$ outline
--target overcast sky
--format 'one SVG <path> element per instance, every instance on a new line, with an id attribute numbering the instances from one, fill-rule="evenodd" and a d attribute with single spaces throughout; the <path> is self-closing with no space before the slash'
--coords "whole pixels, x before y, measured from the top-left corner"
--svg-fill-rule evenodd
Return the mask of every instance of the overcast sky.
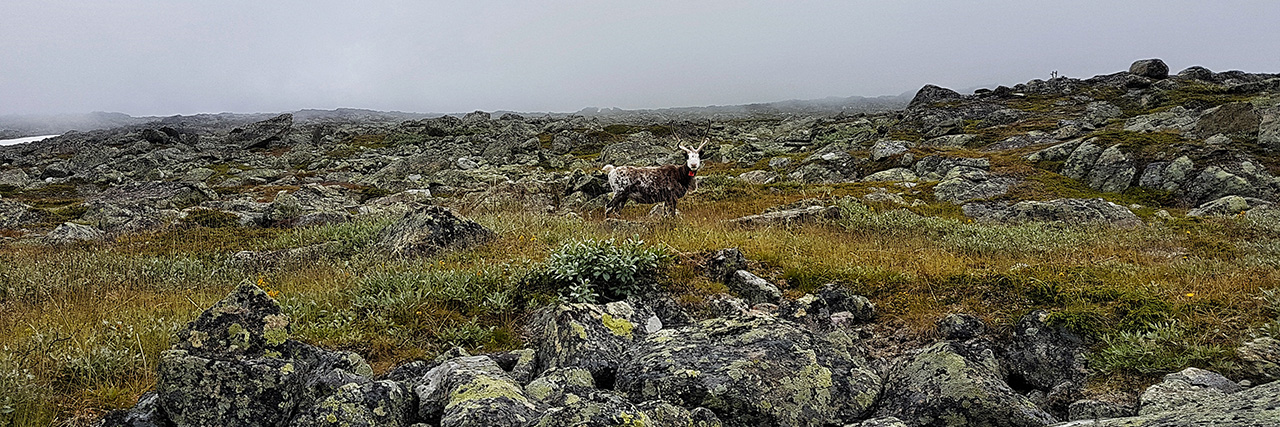
<path id="1" fill-rule="evenodd" d="M 391 1 L 5 0 L 0 3 L 0 114 L 112 111 L 136 115 L 165 115 L 210 112 L 270 112 L 347 107 L 418 112 L 462 112 L 475 110 L 574 111 L 586 106 L 636 108 L 718 105 L 827 97 L 897 95 L 929 83 L 959 89 L 1048 78 L 1051 72 L 1082 78 L 1125 70 L 1134 59 L 1160 57 L 1174 72 L 1195 64 L 1222 71 L 1280 72 L 1280 2 L 1270 1 L 909 1 L 592 0 L 588 1 Z"/>

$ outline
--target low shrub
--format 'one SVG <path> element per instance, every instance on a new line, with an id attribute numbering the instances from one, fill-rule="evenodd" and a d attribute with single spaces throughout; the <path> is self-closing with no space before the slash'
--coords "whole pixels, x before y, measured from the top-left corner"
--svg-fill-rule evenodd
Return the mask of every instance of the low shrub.
<path id="1" fill-rule="evenodd" d="M 598 296 L 607 301 L 616 301 L 641 294 L 653 288 L 663 270 L 670 265 L 672 258 L 664 249 L 645 245 L 643 241 L 634 239 L 618 242 L 613 239 L 603 240 L 584 239 L 567 242 L 547 258 L 544 270 L 534 275 L 531 279 L 535 286 L 558 293 L 565 299 L 575 302 L 590 302 Z"/>

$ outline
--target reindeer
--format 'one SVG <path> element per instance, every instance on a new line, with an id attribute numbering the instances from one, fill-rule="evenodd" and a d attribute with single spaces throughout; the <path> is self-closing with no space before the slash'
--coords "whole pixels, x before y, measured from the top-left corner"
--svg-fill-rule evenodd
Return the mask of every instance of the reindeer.
<path id="1" fill-rule="evenodd" d="M 603 169 L 608 175 L 608 182 L 615 195 L 606 205 L 605 214 L 606 219 L 610 212 L 619 210 L 629 201 L 635 201 L 639 203 L 662 203 L 666 205 L 668 217 L 677 214 L 676 202 L 688 192 L 696 189 L 696 175 L 701 166 L 700 156 L 702 148 L 709 142 L 709 136 L 696 148 L 686 147 L 676 134 L 678 148 L 686 153 L 686 163 L 682 165 L 670 165 L 647 167 L 605 165 Z"/>

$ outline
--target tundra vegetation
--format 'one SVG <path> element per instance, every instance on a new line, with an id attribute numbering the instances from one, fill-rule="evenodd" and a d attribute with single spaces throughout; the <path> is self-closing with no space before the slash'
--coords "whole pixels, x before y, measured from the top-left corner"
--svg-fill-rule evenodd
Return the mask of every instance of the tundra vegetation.
<path id="1" fill-rule="evenodd" d="M 1049 321 L 1089 338 L 1087 395 L 1131 394 L 1185 367 L 1203 367 L 1231 377 L 1242 375 L 1235 350 L 1245 340 L 1280 333 L 1280 211 L 1264 209 L 1187 217 L 1206 198 L 1186 199 L 1186 187 L 1133 186 L 1102 192 L 1090 178 L 1106 172 L 1100 159 L 1085 174 L 1072 177 L 1068 155 L 1030 157 L 1063 143 L 1089 138 L 1101 149 L 1119 145 L 1132 165 L 1145 166 L 1189 154 L 1198 166 L 1247 160 L 1261 171 L 1280 175 L 1280 157 L 1251 133 L 1224 129 L 1230 148 L 1212 147 L 1188 125 L 1173 125 L 1180 106 L 1198 113 L 1241 100 L 1272 112 L 1274 88 L 1228 90 L 1253 80 L 1232 85 L 1222 79 L 1181 84 L 1035 81 L 1002 98 L 941 98 L 901 112 L 794 118 L 764 116 L 717 118 L 697 191 L 685 196 L 678 218 L 646 218 L 647 205 L 627 206 L 616 220 L 603 218 L 604 190 L 575 206 L 564 186 L 548 191 L 551 209 L 530 205 L 542 184 L 516 177 L 510 168 L 568 177 L 572 191 L 575 179 L 590 178 L 604 162 L 625 162 L 615 150 L 651 147 L 648 153 L 679 161 L 662 147 L 672 128 L 631 117 L 575 117 L 559 130 L 549 123 L 500 152 L 451 158 L 449 165 L 424 160 L 390 180 L 335 181 L 360 169 L 373 176 L 414 153 L 441 150 L 441 138 L 465 147 L 506 120 L 470 116 L 382 126 L 318 125 L 310 141 L 246 143 L 251 159 L 225 158 L 176 176 L 208 185 L 218 198 L 238 197 L 270 207 L 252 222 L 228 207 L 199 201 L 173 204 L 184 216 L 157 226 L 110 230 L 108 238 L 52 245 L 38 237 L 63 222 L 108 225 L 91 199 L 113 185 L 47 171 L 52 180 L 0 184 L 0 203 L 22 202 L 27 220 L 0 228 L 0 426 L 86 425 L 108 410 L 129 407 L 156 384 L 156 363 L 176 332 L 238 285 L 249 280 L 268 292 L 292 320 L 294 338 L 322 347 L 357 352 L 378 372 L 460 346 L 473 354 L 522 348 L 524 323 L 534 310 L 561 302 L 608 302 L 654 290 L 670 293 L 694 317 L 710 317 L 710 301 L 730 290 L 701 272 L 711 252 L 739 247 L 755 273 L 794 298 L 832 283 L 870 299 L 878 310 L 875 330 L 919 347 L 939 339 L 934 324 L 949 313 L 978 315 L 996 336 L 1009 335 L 1018 319 L 1037 309 L 1049 312 Z M 279 194 L 301 194 L 303 181 L 330 184 L 358 204 L 403 193 L 417 174 L 433 176 L 431 203 L 450 206 L 497 234 L 482 245 L 420 257 L 391 257 L 373 248 L 394 217 L 372 213 L 307 226 Z M 857 177 L 923 162 L 931 156 L 988 160 L 990 176 L 1010 178 L 1006 191 L 964 200 L 989 203 L 1101 198 L 1134 213 L 1137 225 L 1082 221 L 988 221 L 936 193 L 948 180 L 863 181 Z M 815 221 L 773 226 L 744 226 L 731 220 L 816 198 L 836 207 L 836 213 Z M 307 257 L 244 263 L 242 254 L 281 253 L 319 247 Z M 45 170 L 79 155 L 51 143 Z M 149 143 L 151 149 L 180 149 L 188 133 Z M 138 180 L 178 180 L 154 169 L 138 172 Z M 923 143 L 951 135 L 973 135 L 957 145 Z M 1108 102 L 1115 111 L 1094 114 L 1089 102 Z M 775 173 L 777 179 L 746 179 L 755 172 Z M 1256 183 L 1254 196 L 1276 199 Z M 270 171 L 253 159 L 273 159 Z"/>

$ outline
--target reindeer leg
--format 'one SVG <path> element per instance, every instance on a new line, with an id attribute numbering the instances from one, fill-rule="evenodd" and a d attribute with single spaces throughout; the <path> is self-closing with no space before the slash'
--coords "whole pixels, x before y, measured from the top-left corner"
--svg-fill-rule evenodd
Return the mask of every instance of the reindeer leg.
<path id="1" fill-rule="evenodd" d="M 605 211 L 605 218 L 607 219 L 610 211 L 616 211 L 621 209 L 629 199 L 629 193 L 623 192 L 615 193 L 615 194 L 610 201 L 606 204 Z"/>

